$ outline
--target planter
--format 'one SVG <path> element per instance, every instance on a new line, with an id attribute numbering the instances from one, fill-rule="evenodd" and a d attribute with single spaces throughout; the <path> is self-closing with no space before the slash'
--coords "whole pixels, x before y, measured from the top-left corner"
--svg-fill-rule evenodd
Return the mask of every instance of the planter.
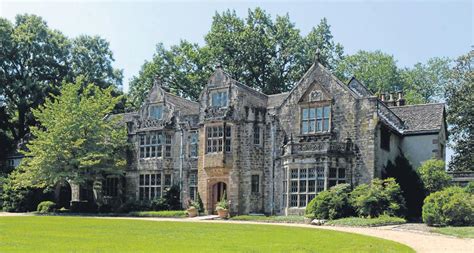
<path id="1" fill-rule="evenodd" d="M 227 218 L 229 214 L 229 210 L 227 209 L 217 209 L 217 211 L 219 218 L 225 219 Z"/>
<path id="2" fill-rule="evenodd" d="M 192 207 L 193 208 L 189 208 L 186 210 L 188 214 L 188 217 L 192 218 L 198 216 L 198 210 L 196 208 Z"/>

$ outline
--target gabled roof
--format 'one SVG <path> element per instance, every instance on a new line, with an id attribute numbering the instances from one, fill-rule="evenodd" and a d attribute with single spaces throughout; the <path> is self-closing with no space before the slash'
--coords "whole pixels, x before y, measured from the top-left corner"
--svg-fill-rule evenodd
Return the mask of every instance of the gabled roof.
<path id="1" fill-rule="evenodd" d="M 405 134 L 412 134 L 432 132 L 436 132 L 440 131 L 443 126 L 444 120 L 444 103 L 434 103 L 432 104 L 424 104 L 414 105 L 400 106 L 388 107 L 393 112 L 403 121 L 406 128 L 403 132 Z"/>
<path id="2" fill-rule="evenodd" d="M 183 98 L 165 91 L 164 92 L 166 103 L 170 103 L 176 107 L 178 111 L 180 111 L 182 115 L 195 115 L 199 114 L 199 103 Z"/>
<path id="3" fill-rule="evenodd" d="M 278 107 L 282 104 L 284 100 L 290 93 L 291 92 L 285 92 L 281 93 L 271 95 L 268 95 L 267 106 L 267 108 L 273 108 Z"/>

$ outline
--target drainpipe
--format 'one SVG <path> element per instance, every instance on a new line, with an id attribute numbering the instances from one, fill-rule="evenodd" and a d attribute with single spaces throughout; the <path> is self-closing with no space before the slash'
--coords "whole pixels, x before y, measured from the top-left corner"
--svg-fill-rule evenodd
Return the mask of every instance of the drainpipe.
<path id="1" fill-rule="evenodd" d="M 179 174 L 180 182 L 179 180 L 180 194 L 180 201 L 183 206 L 183 138 L 184 132 L 183 125 L 185 124 L 180 124 L 180 145 L 179 164 Z"/>
<path id="2" fill-rule="evenodd" d="M 273 115 L 271 115 L 271 143 L 272 171 L 271 178 L 272 176 L 272 190 L 270 208 L 271 206 L 271 215 L 274 215 L 274 201 L 275 185 L 274 181 L 275 163 L 275 132 L 274 119 L 275 119 Z"/>

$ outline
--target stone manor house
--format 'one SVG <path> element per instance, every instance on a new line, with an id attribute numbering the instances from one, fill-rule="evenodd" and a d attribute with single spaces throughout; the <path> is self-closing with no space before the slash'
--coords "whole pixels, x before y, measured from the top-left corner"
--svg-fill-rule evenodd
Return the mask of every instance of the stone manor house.
<path id="1" fill-rule="evenodd" d="M 340 81 L 319 63 L 315 62 L 290 92 L 272 95 L 266 95 L 233 79 L 218 66 L 201 93 L 198 103 L 168 93 L 166 88 L 156 83 L 149 93 L 144 105 L 136 112 L 124 114 L 129 140 L 134 148 L 128 153 L 129 164 L 123 178 L 108 177 L 103 184 L 104 199 L 149 200 L 162 196 L 164 189 L 173 185 L 180 185 L 183 208 L 189 199 L 195 200 L 199 193 L 207 213 L 212 213 L 225 190 L 230 204 L 230 211 L 234 214 L 262 213 L 278 215 L 301 214 L 308 203 L 320 192 L 340 183 L 361 184 L 381 176 L 388 161 L 392 161 L 402 152 L 416 169 L 424 160 L 434 157 L 444 160 L 447 136 L 444 104 L 405 105 L 401 94 L 387 98 L 374 96 L 366 87 L 354 78 L 347 84 Z"/>

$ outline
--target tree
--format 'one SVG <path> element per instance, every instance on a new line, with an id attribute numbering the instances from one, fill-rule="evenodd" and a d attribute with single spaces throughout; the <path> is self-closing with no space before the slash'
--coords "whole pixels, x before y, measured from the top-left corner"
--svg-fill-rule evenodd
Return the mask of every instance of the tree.
<path id="1" fill-rule="evenodd" d="M 436 57 L 428 60 L 426 64 L 420 63 L 415 64 L 413 68 L 406 68 L 400 71 L 400 75 L 403 83 L 403 87 L 408 96 L 404 96 L 408 104 L 427 103 L 441 101 L 444 97 L 444 89 L 450 78 L 450 59 L 446 58 L 440 58 Z"/>
<path id="2" fill-rule="evenodd" d="M 474 107 L 471 105 L 474 100 L 474 49 L 468 53 L 458 58 L 455 67 L 452 69 L 450 81 L 446 88 L 447 116 L 447 120 L 450 127 L 450 135 L 453 146 L 454 152 L 449 165 L 449 169 L 453 171 L 474 171 Z"/>
<path id="3" fill-rule="evenodd" d="M 220 65 L 235 79 L 264 93 L 269 94 L 279 93 L 290 90 L 301 78 L 314 61 L 317 48 L 319 52 L 319 61 L 330 69 L 334 69 L 343 54 L 343 49 L 341 45 L 334 42 L 330 27 L 325 19 L 305 37 L 301 36 L 300 32 L 291 21 L 288 15 L 272 17 L 260 8 L 248 11 L 248 15 L 245 19 L 238 17 L 235 12 L 229 10 L 214 15 L 210 31 L 206 34 L 205 39 L 206 44 L 201 47 L 185 41 L 168 49 L 164 48 L 162 44 L 158 44 L 152 62 L 145 62 L 137 76 L 133 78 L 130 84 L 130 100 L 133 107 L 139 107 L 142 103 L 157 76 L 170 88 L 171 92 L 187 98 L 197 99 L 202 89 L 215 66 Z"/>
<path id="4" fill-rule="evenodd" d="M 29 151 L 25 152 L 25 158 L 12 176 L 19 185 L 30 185 L 34 187 L 52 186 L 58 182 L 67 181 L 77 184 L 81 184 L 92 181 L 106 174 L 120 174 L 126 164 L 124 153 L 127 141 L 125 126 L 119 124 L 120 117 L 112 117 L 106 118 L 120 99 L 120 97 L 113 97 L 111 93 L 113 88 L 102 89 L 92 84 L 87 85 L 82 92 L 82 80 L 78 80 L 75 84 L 64 84 L 60 95 L 54 95 L 38 108 L 33 110 L 33 114 L 41 125 L 32 127 L 31 132 L 34 137 L 27 146 Z"/>
<path id="5" fill-rule="evenodd" d="M 68 73 L 68 63 L 70 44 L 67 38 L 58 31 L 49 29 L 46 23 L 40 17 L 33 15 L 17 15 L 15 21 L 15 25 L 6 19 L 0 19 L 0 64 L 0 97 L 3 96 L 7 112 L 10 116 L 9 129 L 14 140 L 19 140 L 24 137 L 29 130 L 29 126 L 35 124 L 34 119 L 31 114 L 30 108 L 34 108 L 43 103 L 45 98 L 48 93 L 57 93 L 62 80 Z"/>
<path id="6" fill-rule="evenodd" d="M 417 219 L 421 216 L 423 201 L 426 195 L 424 191 L 423 184 L 418 173 L 413 168 L 402 152 L 400 152 L 400 155 L 396 157 L 393 163 L 390 160 L 385 167 L 382 176 L 383 179 L 390 178 L 394 178 L 399 185 L 402 192 L 402 195 L 406 202 L 407 213 L 407 217 Z"/>
<path id="7" fill-rule="evenodd" d="M 123 75 L 122 70 L 114 69 L 112 65 L 114 61 L 113 53 L 111 51 L 109 42 L 97 36 L 82 35 L 71 40 L 71 58 L 70 63 L 71 67 L 70 76 L 70 81 L 75 81 L 80 76 L 85 85 L 92 83 L 102 88 L 106 88 L 110 86 L 115 87 L 121 87 Z"/>
<path id="8" fill-rule="evenodd" d="M 28 139 L 29 127 L 37 124 L 30 110 L 40 106 L 50 94 L 58 94 L 63 80 L 71 82 L 76 80 L 79 75 L 83 75 L 84 87 L 91 81 L 103 88 L 121 84 L 121 71 L 112 68 L 113 57 L 108 42 L 98 37 L 81 36 L 71 41 L 60 32 L 49 28 L 44 20 L 37 15 L 16 15 L 15 24 L 4 18 L 0 18 L 0 65 L 0 109 L 0 120 L 2 127 L 0 138 L 6 138 L 11 141 L 4 150 L 12 151 L 13 145 L 23 139 Z M 115 90 L 115 94 L 119 95 L 119 91 Z"/>
<path id="9" fill-rule="evenodd" d="M 418 172 L 422 181 L 427 194 L 442 190 L 444 188 L 450 185 L 452 180 L 451 176 L 449 176 L 445 170 L 445 163 L 441 160 L 431 159 L 426 161 L 418 168 Z"/>
<path id="10" fill-rule="evenodd" d="M 399 90 L 402 88 L 396 61 L 392 55 L 388 55 L 378 50 L 373 52 L 363 51 L 358 51 L 356 54 L 347 56 L 340 62 L 336 69 L 336 75 L 342 80 L 348 81 L 351 77 L 355 76 L 360 81 L 368 87 L 373 93 L 394 92 Z"/>

